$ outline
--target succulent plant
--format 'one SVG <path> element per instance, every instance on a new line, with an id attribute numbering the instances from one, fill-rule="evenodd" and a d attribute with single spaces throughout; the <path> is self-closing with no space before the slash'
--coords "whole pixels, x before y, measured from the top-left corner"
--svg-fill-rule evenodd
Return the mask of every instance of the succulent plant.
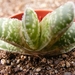
<path id="1" fill-rule="evenodd" d="M 41 21 L 42 22 L 39 22 L 38 17 L 34 10 L 30 8 L 26 8 L 26 9 L 22 18 L 22 20 L 7 18 L 0 18 L 0 40 L 1 38 L 0 43 L 1 43 L 0 46 L 1 49 L 4 50 L 12 52 L 24 53 L 29 54 L 36 54 L 34 55 L 38 54 L 42 55 L 47 54 L 54 55 L 67 52 L 71 50 L 74 46 L 75 39 L 73 38 L 75 37 L 74 34 L 75 33 L 74 29 L 75 23 L 73 22 L 74 20 L 74 3 L 70 2 L 68 2 L 58 8 L 54 11 L 52 13 L 48 13 Z M 4 41 L 1 41 L 2 40 Z"/>

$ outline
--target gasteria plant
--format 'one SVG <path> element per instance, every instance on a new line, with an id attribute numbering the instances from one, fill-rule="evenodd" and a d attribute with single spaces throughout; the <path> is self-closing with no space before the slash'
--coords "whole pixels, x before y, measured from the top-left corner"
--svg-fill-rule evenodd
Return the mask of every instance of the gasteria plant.
<path id="1" fill-rule="evenodd" d="M 37 16 L 37 15 L 34 10 L 30 8 L 26 8 L 24 14 L 22 18 L 22 21 L 17 19 L 5 18 L 0 18 L 0 47 L 2 50 L 6 50 L 6 51 L 22 53 L 31 54 L 38 54 L 42 55 L 47 54 L 54 55 L 67 52 L 71 50 L 74 46 L 75 38 L 74 40 L 75 36 L 74 34 L 75 34 L 74 28 L 75 24 L 73 21 L 74 21 L 74 3 L 72 2 L 68 2 L 58 8 L 54 11 L 52 13 L 48 13 L 41 21 L 40 23 Z M 1 41 L 2 40 L 4 41 Z"/>

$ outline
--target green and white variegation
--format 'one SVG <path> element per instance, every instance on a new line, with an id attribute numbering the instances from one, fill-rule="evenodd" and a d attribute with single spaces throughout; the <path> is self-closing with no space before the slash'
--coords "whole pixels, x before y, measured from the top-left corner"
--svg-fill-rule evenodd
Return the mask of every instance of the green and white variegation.
<path id="1" fill-rule="evenodd" d="M 0 49 L 12 52 L 31 54 L 38 54 L 42 55 L 47 54 L 54 55 L 67 52 L 71 50 L 71 49 L 75 47 L 74 44 L 75 46 L 75 34 L 74 36 L 75 32 L 74 30 L 75 28 L 75 23 L 73 22 L 74 20 L 74 12 L 75 14 L 74 9 L 75 11 L 74 7 L 74 3 L 72 2 L 68 2 L 66 3 L 55 10 L 51 13 L 49 13 L 40 21 L 42 22 L 39 22 L 38 17 L 35 11 L 31 8 L 26 8 L 22 18 L 22 20 L 19 20 L 14 18 L 10 19 L 12 18 L 0 18 Z"/>

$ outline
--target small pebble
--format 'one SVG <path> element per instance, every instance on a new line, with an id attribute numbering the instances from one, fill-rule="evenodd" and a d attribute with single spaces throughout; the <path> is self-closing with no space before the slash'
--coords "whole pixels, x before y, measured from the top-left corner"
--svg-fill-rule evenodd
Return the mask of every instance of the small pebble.
<path id="1" fill-rule="evenodd" d="M 70 64 L 67 60 L 66 62 L 66 66 L 67 68 L 70 67 Z"/>
<path id="2" fill-rule="evenodd" d="M 73 61 L 72 60 L 71 64 L 74 68 L 75 66 L 75 62 Z"/>
<path id="3" fill-rule="evenodd" d="M 75 58 L 75 52 L 74 52 L 72 54 Z"/>
<path id="4" fill-rule="evenodd" d="M 75 61 L 73 64 L 74 68 L 75 66 Z"/>
<path id="5" fill-rule="evenodd" d="M 75 71 L 74 70 L 73 75 L 75 75 Z"/>
<path id="6" fill-rule="evenodd" d="M 72 73 L 70 72 L 65 72 L 64 75 L 72 75 Z"/>
<path id="7" fill-rule="evenodd" d="M 39 73 L 34 73 L 34 75 L 39 75 Z"/>
<path id="8" fill-rule="evenodd" d="M 3 75 L 7 75 L 9 74 L 5 74 Z"/>
<path id="9" fill-rule="evenodd" d="M 14 72 L 16 72 L 20 71 L 20 69 L 16 67 Z"/>
<path id="10" fill-rule="evenodd" d="M 25 57 L 27 56 L 21 55 L 21 60 L 23 60 L 27 58 Z"/>
<path id="11" fill-rule="evenodd" d="M 46 63 L 47 59 L 46 61 L 46 58 L 44 58 L 40 61 L 43 63 Z"/>
<path id="12" fill-rule="evenodd" d="M 3 66 L 6 62 L 6 60 L 5 59 L 1 59 L 1 64 L 3 64 Z"/>
<path id="13" fill-rule="evenodd" d="M 67 58 L 69 56 L 66 54 L 62 54 L 62 58 Z"/>
<path id="14" fill-rule="evenodd" d="M 19 59 L 16 61 L 17 65 L 20 61 L 20 59 Z"/>
<path id="15" fill-rule="evenodd" d="M 9 66 L 11 64 L 10 61 L 11 60 L 7 60 L 6 62 Z"/>
<path id="16" fill-rule="evenodd" d="M 21 68 L 20 66 L 20 70 L 23 70 L 22 66 Z"/>
<path id="17" fill-rule="evenodd" d="M 65 67 L 65 61 L 61 61 L 61 63 L 60 61 L 61 67 Z"/>
<path id="18" fill-rule="evenodd" d="M 62 64 L 62 67 L 65 67 L 65 64 Z"/>
<path id="19" fill-rule="evenodd" d="M 52 69 L 54 66 L 54 64 L 49 65 L 51 66 Z"/>
<path id="20" fill-rule="evenodd" d="M 52 63 L 53 65 L 53 60 L 47 60 L 47 63 L 51 65 Z"/>
<path id="21" fill-rule="evenodd" d="M 30 66 L 30 64 L 28 64 L 27 63 L 26 68 L 29 68 Z"/>
<path id="22" fill-rule="evenodd" d="M 19 68 L 20 66 L 20 64 L 16 66 Z"/>
<path id="23" fill-rule="evenodd" d="M 24 58 L 23 54 L 22 56 L 21 54 L 21 59 Z"/>
<path id="24" fill-rule="evenodd" d="M 36 72 L 42 71 L 41 70 L 41 68 L 39 66 L 36 70 Z"/>
<path id="25" fill-rule="evenodd" d="M 10 69 L 12 67 L 10 66 L 6 66 L 6 69 Z"/>
<path id="26" fill-rule="evenodd" d="M 31 59 L 31 57 L 29 55 L 28 58 L 29 62 Z"/>
<path id="27" fill-rule="evenodd" d="M 26 71 L 26 69 L 23 69 L 23 71 Z"/>
<path id="28" fill-rule="evenodd" d="M 54 63 L 56 65 L 61 61 L 59 60 L 55 60 Z"/>
<path id="29" fill-rule="evenodd" d="M 56 75 L 58 72 L 56 69 L 55 71 Z"/>
<path id="30" fill-rule="evenodd" d="M 13 64 L 15 63 L 11 62 L 11 66 L 15 65 Z"/>
<path id="31" fill-rule="evenodd" d="M 50 70 L 51 70 L 51 67 L 48 67 L 45 69 Z"/>

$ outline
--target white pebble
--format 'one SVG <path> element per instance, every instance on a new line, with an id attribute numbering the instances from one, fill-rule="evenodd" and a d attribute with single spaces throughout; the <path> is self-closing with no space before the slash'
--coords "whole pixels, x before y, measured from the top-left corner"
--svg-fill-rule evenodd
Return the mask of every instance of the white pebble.
<path id="1" fill-rule="evenodd" d="M 3 64 L 3 66 L 6 62 L 6 60 L 5 59 L 1 59 L 1 64 Z"/>

